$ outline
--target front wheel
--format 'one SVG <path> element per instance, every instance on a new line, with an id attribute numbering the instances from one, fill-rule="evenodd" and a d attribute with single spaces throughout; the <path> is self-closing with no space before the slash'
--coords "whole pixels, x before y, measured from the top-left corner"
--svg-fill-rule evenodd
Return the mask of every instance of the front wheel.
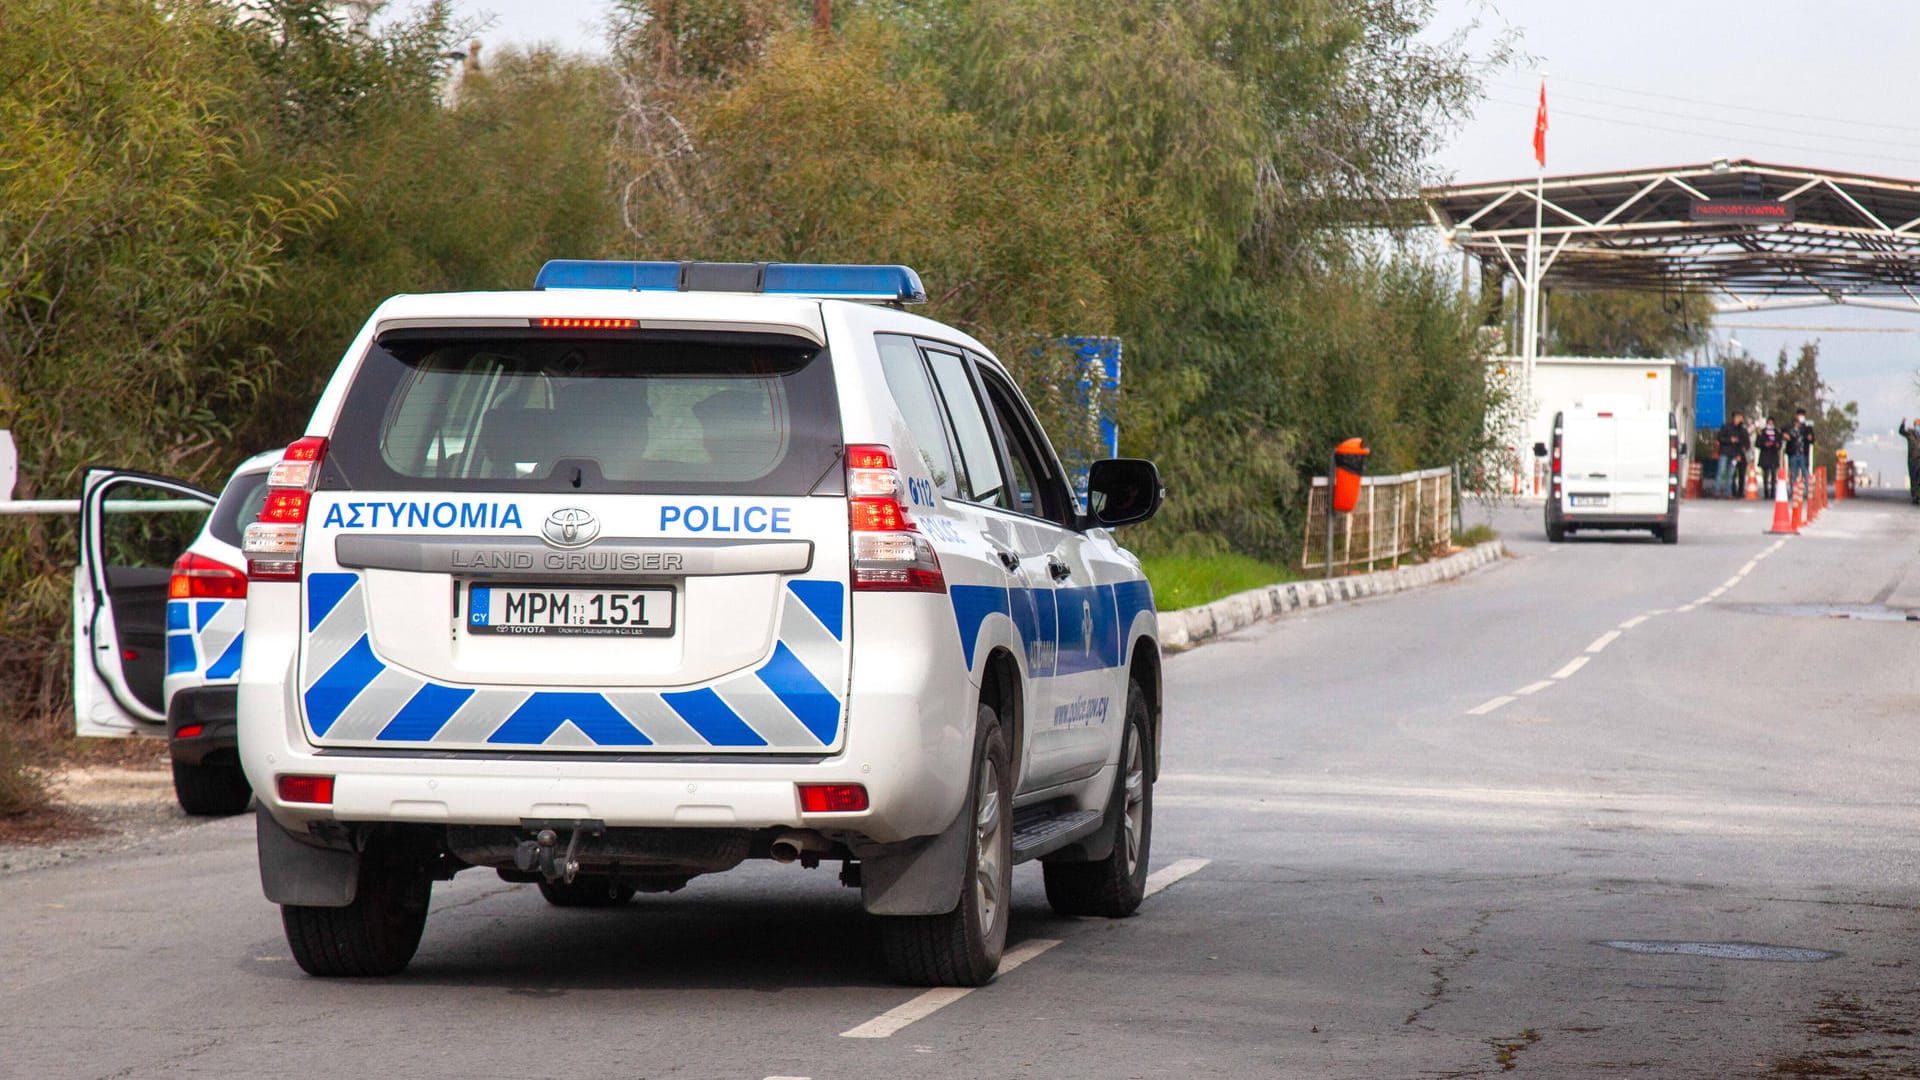
<path id="1" fill-rule="evenodd" d="M 1148 768 L 1148 710 L 1139 685 L 1130 683 L 1120 770 L 1108 813 L 1120 815 L 1114 846 L 1107 858 L 1092 862 L 1047 862 L 1042 865 L 1048 903 L 1061 915 L 1118 918 L 1134 914 L 1144 897 L 1152 824 L 1152 784 Z"/>
<path id="2" fill-rule="evenodd" d="M 362 855 L 355 900 L 343 908 L 282 905 L 283 930 L 298 965 L 310 975 L 324 977 L 392 976 L 405 968 L 417 950 L 427 917 L 432 881 L 421 867 L 386 865 L 370 850 Z"/>
<path id="3" fill-rule="evenodd" d="M 1006 942 L 1011 895 L 1012 831 L 1010 752 L 996 712 L 984 704 L 978 709 L 973 794 L 968 807 L 974 824 L 968 835 L 967 870 L 958 905 L 942 915 L 882 917 L 882 941 L 889 974 L 906 983 L 937 986 L 980 986 L 997 972 Z"/>

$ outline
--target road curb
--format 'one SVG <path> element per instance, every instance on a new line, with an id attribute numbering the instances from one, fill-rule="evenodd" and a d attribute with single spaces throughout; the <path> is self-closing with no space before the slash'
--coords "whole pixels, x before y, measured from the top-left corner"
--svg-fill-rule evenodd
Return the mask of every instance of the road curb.
<path id="1" fill-rule="evenodd" d="M 1496 539 L 1427 563 L 1326 580 L 1281 583 L 1243 592 L 1200 606 L 1157 614 L 1162 649 L 1178 650 L 1196 646 L 1211 639 L 1302 608 L 1316 608 L 1418 588 L 1463 576 L 1506 555 L 1505 543 Z"/>

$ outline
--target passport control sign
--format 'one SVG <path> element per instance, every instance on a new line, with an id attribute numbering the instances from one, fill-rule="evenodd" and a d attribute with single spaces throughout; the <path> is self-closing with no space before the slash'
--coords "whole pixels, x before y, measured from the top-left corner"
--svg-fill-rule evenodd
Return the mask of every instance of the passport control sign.
<path id="1" fill-rule="evenodd" d="M 249 590 L 238 690 L 242 765 L 257 794 L 261 887 L 281 909 L 292 956 L 312 976 L 392 975 L 412 960 L 433 884 L 462 872 L 489 872 L 562 906 L 611 906 L 755 860 L 838 866 L 871 915 L 889 974 L 915 984 L 978 985 L 993 977 L 1007 940 L 1012 865 L 1039 859 L 1060 912 L 1129 915 L 1143 896 L 1162 726 L 1160 657 L 1151 589 L 1116 532 L 1157 512 L 1162 488 L 1151 462 L 1109 457 L 1088 468 L 1084 501 L 1010 373 L 974 338 L 906 310 L 926 297 L 916 273 L 900 266 L 554 261 L 526 292 L 399 296 L 379 307 L 347 349 L 304 434 L 272 465 L 263 507 L 243 533 Z"/>

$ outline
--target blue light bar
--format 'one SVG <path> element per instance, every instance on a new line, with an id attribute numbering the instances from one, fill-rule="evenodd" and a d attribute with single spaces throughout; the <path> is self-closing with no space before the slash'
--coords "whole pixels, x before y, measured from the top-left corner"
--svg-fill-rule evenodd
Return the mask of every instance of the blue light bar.
<path id="1" fill-rule="evenodd" d="M 924 303 L 928 297 L 915 270 L 899 265 L 712 263 L 699 262 L 551 260 L 542 267 L 535 281 L 535 289 L 604 289 L 638 291 L 748 292 L 811 298 L 896 303 Z"/>

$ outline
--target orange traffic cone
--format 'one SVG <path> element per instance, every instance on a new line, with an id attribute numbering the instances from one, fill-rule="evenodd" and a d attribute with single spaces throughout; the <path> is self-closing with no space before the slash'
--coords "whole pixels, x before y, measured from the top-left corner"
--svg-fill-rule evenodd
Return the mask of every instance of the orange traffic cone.
<path id="1" fill-rule="evenodd" d="M 1790 496 L 1790 502 L 1792 514 L 1792 522 L 1796 533 L 1807 523 L 1805 516 L 1805 483 L 1804 479 L 1793 481 Z"/>
<path id="2" fill-rule="evenodd" d="M 1758 475 L 1758 469 L 1750 467 L 1747 471 L 1747 484 L 1745 497 L 1749 502 L 1757 499 L 1759 494 Z"/>
<path id="3" fill-rule="evenodd" d="M 1788 494 L 1789 485 L 1785 468 L 1780 468 L 1776 478 L 1776 489 L 1773 521 L 1769 532 L 1773 534 L 1797 534 L 1798 530 L 1789 507 Z"/>

